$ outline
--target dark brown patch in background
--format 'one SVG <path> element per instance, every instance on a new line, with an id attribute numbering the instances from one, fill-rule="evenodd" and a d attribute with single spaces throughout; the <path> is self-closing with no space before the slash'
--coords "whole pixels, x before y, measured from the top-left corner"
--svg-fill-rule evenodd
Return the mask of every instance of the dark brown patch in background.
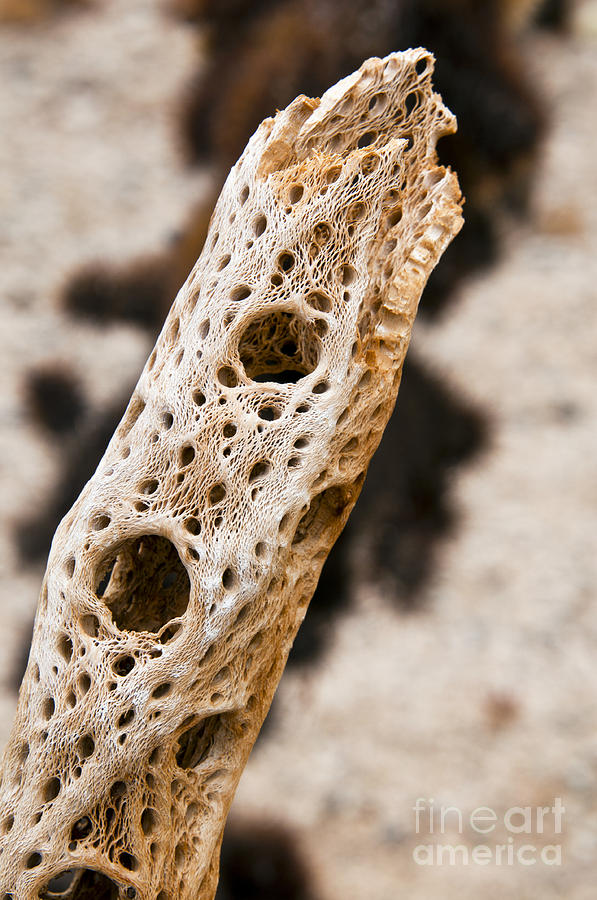
<path id="1" fill-rule="evenodd" d="M 57 437 L 73 431 L 80 423 L 87 409 L 87 404 L 80 384 L 74 373 L 61 363 L 56 363 L 30 370 L 26 374 L 24 382 L 24 398 L 25 406 L 33 422 L 44 432 Z"/>
<path id="2" fill-rule="evenodd" d="M 221 856 L 220 880 L 215 900 L 316 900 L 311 886 L 312 876 L 300 851 L 297 838 L 288 828 L 264 821 L 245 822 L 241 823 L 231 820 L 225 830 Z"/>

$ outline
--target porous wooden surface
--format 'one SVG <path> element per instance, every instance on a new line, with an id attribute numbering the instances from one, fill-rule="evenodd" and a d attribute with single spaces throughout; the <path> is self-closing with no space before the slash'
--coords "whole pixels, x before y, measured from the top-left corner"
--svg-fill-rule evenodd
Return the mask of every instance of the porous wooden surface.
<path id="1" fill-rule="evenodd" d="M 455 120 L 432 89 L 433 57 L 420 48 L 370 60 L 318 98 L 300 97 L 259 127 L 223 187 L 201 255 L 177 297 L 102 461 L 54 536 L 40 597 L 29 660 L 11 736 L 2 761 L 0 890 L 23 899 L 56 896 L 63 873 L 77 871 L 67 896 L 82 896 L 96 886 L 96 872 L 112 879 L 119 896 L 151 900 L 213 898 L 216 889 L 219 849 L 228 808 L 330 548 L 357 499 L 370 460 L 393 409 L 419 298 L 428 276 L 462 223 L 457 176 L 436 164 L 436 140 L 455 130 Z"/>
<path id="2" fill-rule="evenodd" d="M 473 469 L 457 474 L 452 490 L 464 523 L 444 550 L 423 614 L 405 619 L 361 583 L 356 609 L 341 621 L 328 655 L 317 671 L 289 673 L 281 685 L 277 724 L 252 758 L 236 802 L 238 811 L 278 816 L 296 828 L 303 849 L 314 862 L 320 896 L 326 900 L 347 896 L 393 900 L 400 889 L 412 897 L 591 897 L 597 829 L 594 638 L 595 427 L 594 364 L 595 205 L 594 126 L 587 112 L 597 85 L 594 39 L 586 28 L 561 43 L 545 38 L 531 42 L 527 54 L 553 107 L 554 125 L 540 166 L 533 224 L 506 236 L 508 255 L 496 270 L 470 284 L 443 324 L 417 329 L 417 347 L 444 377 L 493 413 L 494 448 Z M 73 361 L 95 397 L 107 396 L 120 379 L 138 369 L 149 349 L 133 330 L 117 326 L 104 333 L 67 323 L 52 303 L 60 279 L 76 261 L 108 251 L 122 259 L 161 239 L 165 223 L 174 228 L 199 183 L 177 166 L 164 115 L 151 98 L 151 89 L 173 97 L 192 53 L 183 28 L 171 26 L 146 4 L 108 5 L 99 18 L 64 21 L 40 35 L 3 33 L 3 64 L 19 75 L 21 89 L 3 93 L 1 113 L 10 126 L 12 154 L 1 186 L 11 202 L 3 222 L 2 303 L 9 341 L 2 366 L 2 606 L 5 626 L 0 636 L 5 673 L 36 596 L 39 576 L 21 571 L 15 558 L 9 527 L 22 509 L 36 508 L 58 464 L 24 419 L 18 393 L 19 378 L 29 361 L 60 354 Z M 414 820 L 411 808 L 419 795 L 464 808 L 550 803 L 559 794 L 567 807 L 562 869 L 518 866 L 420 869 L 413 864 Z M 495 728 L 495 696 L 507 697 L 518 712 L 505 726 Z M 131 153 L 147 174 L 138 181 L 120 160 L 119 141 L 130 141 Z M 65 85 L 86 80 L 86 100 L 65 104 Z M 7 690 L 2 702 L 4 736 L 8 733 L 15 701 Z M 110 141 L 98 149 L 96 116 Z M 48 124 L 50 100 L 61 113 Z M 131 77 L 119 82 L 122 66 Z"/>

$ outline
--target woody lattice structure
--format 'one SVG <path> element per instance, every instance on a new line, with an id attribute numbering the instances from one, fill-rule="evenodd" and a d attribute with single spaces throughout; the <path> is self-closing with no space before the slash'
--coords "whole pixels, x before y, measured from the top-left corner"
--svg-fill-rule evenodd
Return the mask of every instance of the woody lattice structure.
<path id="1" fill-rule="evenodd" d="M 428 275 L 462 224 L 457 176 L 436 164 L 435 141 L 455 128 L 454 119 L 431 88 L 433 57 L 421 48 L 369 61 L 318 99 L 299 98 L 260 126 L 226 181 L 214 213 L 204 251 L 176 299 L 123 418 L 97 470 L 56 532 L 41 593 L 30 657 L 4 762 L 0 800 L 0 900 L 46 898 L 169 900 L 211 900 L 216 890 L 222 831 L 235 788 L 273 696 L 326 557 L 357 499 L 368 465 L 393 408 L 418 301 Z"/>

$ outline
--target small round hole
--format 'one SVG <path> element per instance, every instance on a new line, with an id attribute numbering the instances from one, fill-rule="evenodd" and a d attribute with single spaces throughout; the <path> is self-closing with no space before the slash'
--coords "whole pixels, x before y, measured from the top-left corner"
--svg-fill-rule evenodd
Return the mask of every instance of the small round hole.
<path id="1" fill-rule="evenodd" d="M 61 786 L 60 780 L 56 777 L 52 777 L 45 785 L 43 791 L 44 802 L 50 802 L 56 798 L 60 792 Z"/>
<path id="2" fill-rule="evenodd" d="M 250 296 L 252 292 L 250 288 L 246 285 L 240 285 L 232 290 L 230 296 L 232 301 L 241 301 L 246 299 Z"/>
<path id="3" fill-rule="evenodd" d="M 313 239 L 318 247 L 322 247 L 330 241 L 332 234 L 331 226 L 325 222 L 321 222 L 314 226 L 313 233 Z"/>
<path id="4" fill-rule="evenodd" d="M 388 213 L 386 220 L 389 228 L 393 227 L 401 221 L 402 217 L 402 206 L 397 206 Z"/>
<path id="5" fill-rule="evenodd" d="M 365 217 L 367 210 L 366 204 L 361 201 L 357 201 L 350 205 L 347 211 L 347 220 L 350 222 L 356 222 L 360 221 Z"/>
<path id="6" fill-rule="evenodd" d="M 80 620 L 82 629 L 84 633 L 91 637 L 97 637 L 99 632 L 99 619 L 94 615 L 84 615 Z"/>
<path id="7" fill-rule="evenodd" d="M 174 623 L 163 630 L 159 636 L 159 640 L 161 644 L 166 644 L 173 640 L 177 637 L 180 632 L 182 627 L 180 623 Z"/>
<path id="8" fill-rule="evenodd" d="M 370 145 L 376 141 L 377 135 L 375 132 L 369 131 L 371 132 L 367 132 L 360 137 L 357 143 L 358 148 L 363 148 Z"/>
<path id="9" fill-rule="evenodd" d="M 132 708 L 122 713 L 117 722 L 119 728 L 123 728 L 132 722 L 135 717 L 135 710 Z"/>
<path id="10" fill-rule="evenodd" d="M 418 98 L 417 92 L 413 91 L 406 96 L 404 105 L 405 107 L 406 116 L 409 116 L 412 112 L 417 104 Z"/>
<path id="11" fill-rule="evenodd" d="M 165 696 L 170 693 L 172 686 L 168 681 L 157 686 L 152 692 L 152 698 L 157 699 Z"/>
<path id="12" fill-rule="evenodd" d="M 119 858 L 121 865 L 125 868 L 130 871 L 135 871 L 138 865 L 136 859 L 133 855 L 125 851 L 120 853 Z"/>
<path id="13" fill-rule="evenodd" d="M 266 216 L 262 214 L 257 216 L 253 224 L 253 230 L 256 237 L 258 237 L 262 235 L 266 229 L 267 225 L 267 221 Z"/>
<path id="14" fill-rule="evenodd" d="M 371 153 L 365 156 L 361 162 L 361 168 L 362 172 L 366 175 L 370 174 L 376 171 L 379 167 L 379 158 L 376 153 Z"/>
<path id="15" fill-rule="evenodd" d="M 289 252 L 285 251 L 278 256 L 277 265 L 279 269 L 285 272 L 291 271 L 295 264 L 295 259 L 293 254 Z"/>
<path id="16" fill-rule="evenodd" d="M 416 61 L 415 70 L 418 76 L 420 76 L 427 70 L 428 61 L 426 57 L 423 57 Z"/>
<path id="17" fill-rule="evenodd" d="M 92 521 L 91 525 L 94 531 L 98 531 L 103 530 L 109 526 L 111 519 L 108 515 L 104 514 L 97 515 Z"/>
<path id="18" fill-rule="evenodd" d="M 77 744 L 78 753 L 83 760 L 89 757 L 93 754 L 95 747 L 94 740 L 90 734 L 84 734 L 79 740 Z"/>
<path id="19" fill-rule="evenodd" d="M 115 781 L 110 790 L 110 796 L 113 801 L 115 801 L 121 798 L 125 795 L 126 791 L 126 786 L 125 782 L 121 781 Z"/>
<path id="20" fill-rule="evenodd" d="M 356 277 L 356 272 L 354 268 L 349 265 L 343 265 L 340 270 L 340 276 L 342 283 L 346 286 L 352 283 Z"/>
<path id="21" fill-rule="evenodd" d="M 72 657 L 73 653 L 73 646 L 72 641 L 68 635 L 64 634 L 59 637 L 57 644 L 59 652 L 66 662 L 70 661 Z"/>
<path id="22" fill-rule="evenodd" d="M 71 840 L 76 841 L 83 840 L 91 834 L 92 828 L 92 822 L 88 816 L 83 816 L 74 823 L 71 830 Z"/>
<path id="23" fill-rule="evenodd" d="M 258 414 L 260 418 L 266 421 L 272 421 L 279 418 L 281 414 L 280 410 L 273 406 L 269 405 L 260 408 Z"/>
<path id="24" fill-rule="evenodd" d="M 270 472 L 271 468 L 270 463 L 264 460 L 261 460 L 253 465 L 249 474 L 249 483 L 252 483 L 257 480 L 265 477 Z"/>
<path id="25" fill-rule="evenodd" d="M 113 671 L 118 675 L 123 677 L 129 674 L 135 666 L 135 658 L 130 655 L 119 656 L 113 663 L 112 666 Z"/>
<path id="26" fill-rule="evenodd" d="M 226 590 L 232 590 L 236 587 L 238 582 L 237 577 L 235 571 L 229 567 L 224 570 L 222 577 L 222 584 Z"/>
<path id="27" fill-rule="evenodd" d="M 192 463 L 195 457 L 196 453 L 195 448 L 191 445 L 186 445 L 181 448 L 179 457 L 181 466 L 186 467 Z"/>
<path id="28" fill-rule="evenodd" d="M 236 373 L 232 367 L 228 366 L 223 366 L 218 371 L 217 375 L 219 383 L 226 387 L 235 387 L 238 383 L 238 379 Z"/>
<path id="29" fill-rule="evenodd" d="M 321 292 L 313 292 L 306 296 L 306 302 L 314 309 L 325 314 L 331 311 L 332 305 L 330 298 Z"/>
<path id="30" fill-rule="evenodd" d="M 154 832 L 157 826 L 157 819 L 155 811 L 149 807 L 143 810 L 141 818 L 141 826 L 144 834 L 148 835 Z"/>
<path id="31" fill-rule="evenodd" d="M 222 483 L 218 483 L 211 488 L 208 495 L 209 502 L 212 506 L 220 502 L 225 498 L 226 494 L 226 488 Z"/>
<path id="32" fill-rule="evenodd" d="M 197 535 L 201 532 L 201 524 L 196 518 L 192 517 L 184 521 L 184 527 L 190 534 Z"/>

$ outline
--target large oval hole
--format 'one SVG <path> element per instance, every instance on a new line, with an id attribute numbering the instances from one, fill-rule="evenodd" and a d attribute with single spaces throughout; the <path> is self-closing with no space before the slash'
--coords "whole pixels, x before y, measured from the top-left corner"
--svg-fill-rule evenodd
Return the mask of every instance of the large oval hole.
<path id="1" fill-rule="evenodd" d="M 72 869 L 63 872 L 53 877 L 39 894 L 40 900 L 80 900 L 119 900 L 119 886 L 109 878 L 101 873 L 90 869 Z M 134 898 L 135 893 L 129 895 Z M 123 894 L 124 897 L 130 894 Z"/>
<path id="2" fill-rule="evenodd" d="M 145 535 L 125 542 L 105 557 L 97 572 L 95 590 L 97 595 L 110 610 L 115 623 L 120 630 L 157 632 L 172 619 L 183 615 L 188 605 L 190 593 L 190 579 L 173 543 L 166 538 L 158 535 Z"/>
<path id="3" fill-rule="evenodd" d="M 320 352 L 320 343 L 312 324 L 294 314 L 282 311 L 278 311 L 259 317 L 251 322 L 244 332 L 239 343 L 239 355 L 247 376 L 254 381 L 261 382 L 294 383 L 313 371 L 318 364 Z"/>

